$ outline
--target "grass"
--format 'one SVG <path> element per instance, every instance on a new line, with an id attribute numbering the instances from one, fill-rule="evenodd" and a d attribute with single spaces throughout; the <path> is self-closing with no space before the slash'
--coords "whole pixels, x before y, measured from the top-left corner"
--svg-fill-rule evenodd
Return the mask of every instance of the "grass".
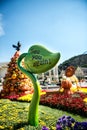
<path id="1" fill-rule="evenodd" d="M 79 115 L 69 113 L 65 111 L 60 110 L 51 108 L 46 106 L 39 105 L 39 123 L 38 127 L 35 127 L 28 125 L 28 120 L 27 116 L 28 118 L 29 103 L 25 102 L 11 101 L 7 99 L 0 99 L 0 130 L 41 130 L 42 128 L 42 126 L 46 126 L 51 130 L 56 130 L 56 122 L 58 119 L 59 118 L 63 116 L 64 115 L 70 116 L 74 118 L 76 120 L 81 122 L 86 121 L 87 121 L 87 117 L 83 117 Z"/>

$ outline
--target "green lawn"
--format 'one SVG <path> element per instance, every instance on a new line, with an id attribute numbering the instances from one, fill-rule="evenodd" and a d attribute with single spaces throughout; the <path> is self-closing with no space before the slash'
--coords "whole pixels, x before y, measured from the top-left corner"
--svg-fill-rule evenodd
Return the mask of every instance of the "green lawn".
<path id="1" fill-rule="evenodd" d="M 76 120 L 81 122 L 86 121 L 87 121 L 87 117 L 83 117 L 78 115 L 69 113 L 61 110 L 55 109 L 45 106 L 39 105 L 39 123 L 38 127 L 29 126 L 27 122 L 28 120 L 27 116 L 28 118 L 29 103 L 25 102 L 21 102 L 11 101 L 7 99 L 0 99 L 0 130 L 41 130 L 42 128 L 42 126 L 46 126 L 51 130 L 56 130 L 56 123 L 57 119 L 63 116 L 63 115 L 67 115 L 68 117 L 68 115 L 72 117 Z"/>

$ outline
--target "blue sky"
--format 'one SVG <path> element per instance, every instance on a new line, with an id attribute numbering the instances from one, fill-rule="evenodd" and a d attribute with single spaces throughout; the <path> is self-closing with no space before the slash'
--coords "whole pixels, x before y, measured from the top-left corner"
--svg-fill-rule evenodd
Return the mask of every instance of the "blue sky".
<path id="1" fill-rule="evenodd" d="M 87 50 L 87 1 L 85 0 L 0 0 L 0 62 L 9 62 L 14 54 L 16 50 L 12 47 L 12 44 L 17 44 L 18 40 L 22 44 L 21 51 L 21 53 L 27 52 L 29 47 L 33 45 L 34 44 L 40 44 L 46 47 L 50 50 L 54 52 L 59 52 L 61 53 L 61 57 L 59 63 L 59 64 L 66 60 L 67 60 L 72 57 L 83 53 Z"/>

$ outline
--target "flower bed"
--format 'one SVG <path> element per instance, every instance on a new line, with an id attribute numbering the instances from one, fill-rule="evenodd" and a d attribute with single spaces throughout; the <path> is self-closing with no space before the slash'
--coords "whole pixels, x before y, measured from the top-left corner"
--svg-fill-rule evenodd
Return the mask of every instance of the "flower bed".
<path id="1" fill-rule="evenodd" d="M 87 118 L 85 117 L 79 116 L 81 115 L 74 114 L 60 110 L 56 109 L 41 105 L 39 105 L 39 125 L 37 127 L 31 126 L 28 123 L 28 117 L 27 119 L 29 108 L 29 104 L 31 103 L 25 102 L 11 101 L 7 99 L 1 99 L 0 102 L 0 130 L 65 130 L 62 128 L 67 128 L 67 130 L 71 130 L 70 128 L 72 125 L 73 130 L 87 130 Z M 77 126 L 78 128 L 78 129 L 76 128 Z M 84 129 L 79 129 L 82 128 Z M 75 128 L 77 129 L 74 129 Z"/>
<path id="2" fill-rule="evenodd" d="M 54 107 L 60 109 L 66 110 L 67 111 L 74 112 L 78 114 L 80 114 L 86 116 L 87 116 L 87 101 L 86 103 L 87 99 L 86 101 L 87 95 L 87 94 L 81 92 L 77 92 L 73 94 L 67 94 L 58 92 L 54 93 L 51 92 L 50 94 L 50 92 L 46 94 L 41 96 L 40 103 L 44 105 L 49 105 L 47 106 Z"/>
<path id="3" fill-rule="evenodd" d="M 56 125 L 56 130 L 87 130 L 87 122 L 79 122 L 75 121 L 75 119 L 70 116 L 63 116 L 57 120 Z M 48 130 L 50 129 L 45 126 L 44 127 L 43 125 L 42 130 Z"/>
<path id="4" fill-rule="evenodd" d="M 22 94 L 18 93 L 20 94 L 15 94 L 13 93 L 12 95 L 8 95 L 4 96 L 1 92 L 0 95 L 0 99 L 9 99 L 14 101 L 18 101 L 16 100 L 21 101 L 27 101 L 27 102 L 31 101 L 33 94 L 33 92 L 31 92 L 27 94 L 25 93 L 20 93 Z M 46 93 L 44 90 L 41 90 L 40 93 L 40 95 L 42 95 Z"/>

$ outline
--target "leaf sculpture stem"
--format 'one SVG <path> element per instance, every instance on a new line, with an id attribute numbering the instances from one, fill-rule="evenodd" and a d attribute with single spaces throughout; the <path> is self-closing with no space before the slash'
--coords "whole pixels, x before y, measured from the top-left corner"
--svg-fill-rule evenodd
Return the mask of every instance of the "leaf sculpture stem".
<path id="1" fill-rule="evenodd" d="M 38 126 L 38 109 L 40 97 L 40 86 L 38 81 L 34 74 L 28 71 L 21 66 L 21 62 L 23 58 L 28 54 L 26 53 L 22 53 L 24 54 L 20 55 L 19 59 L 18 57 L 18 62 L 17 63 L 20 70 L 31 79 L 34 87 L 34 93 L 29 107 L 28 122 L 30 125 L 34 126 Z"/>

